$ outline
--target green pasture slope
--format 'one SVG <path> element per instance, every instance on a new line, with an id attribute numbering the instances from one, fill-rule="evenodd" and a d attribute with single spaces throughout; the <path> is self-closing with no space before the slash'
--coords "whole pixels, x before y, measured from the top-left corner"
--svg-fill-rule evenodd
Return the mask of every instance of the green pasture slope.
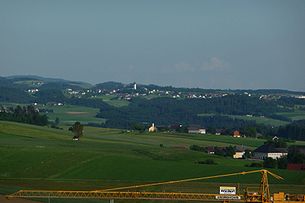
<path id="1" fill-rule="evenodd" d="M 98 108 L 94 108 L 75 105 L 71 105 L 67 104 L 60 106 L 56 105 L 42 105 L 38 104 L 36 107 L 40 109 L 44 109 L 53 110 L 53 112 L 46 113 L 47 117 L 48 115 L 49 121 L 55 121 L 56 118 L 59 118 L 61 126 L 62 125 L 70 125 L 77 121 L 87 124 L 88 123 L 95 123 L 100 124 L 105 122 L 105 119 L 95 117 L 100 110 Z M 18 105 L 23 106 L 32 105 L 30 104 L 8 103 L 4 102 L 0 102 L 0 106 L 1 105 L 8 107 L 15 107 Z"/>
<path id="2" fill-rule="evenodd" d="M 50 120 L 53 121 L 57 118 L 59 118 L 61 123 L 64 124 L 71 124 L 77 121 L 79 121 L 83 123 L 90 123 L 88 122 L 97 123 L 102 123 L 106 120 L 99 118 L 95 117 L 99 110 L 98 108 L 93 108 L 80 106 L 74 105 L 64 105 L 62 106 L 44 106 L 46 107 L 38 106 L 41 108 L 52 109 L 54 113 L 48 113 L 47 115 Z"/>
<path id="3" fill-rule="evenodd" d="M 229 115 L 231 117 L 237 119 L 245 120 L 256 121 L 256 123 L 261 124 L 263 124 L 273 126 L 281 126 L 289 124 L 289 122 L 275 119 L 269 118 L 262 116 L 247 116 Z"/>
<path id="4" fill-rule="evenodd" d="M 292 112 L 281 112 L 276 114 L 280 115 L 285 116 L 289 118 L 294 121 L 295 120 L 304 120 L 305 118 L 305 111 L 299 110 L 295 110 Z"/>
<path id="5" fill-rule="evenodd" d="M 101 95 L 103 96 L 94 97 L 100 99 L 101 99 L 108 104 L 111 105 L 115 107 L 119 107 L 128 106 L 129 104 L 130 103 L 126 100 L 120 99 L 117 98 L 117 96 L 111 95 Z"/>
<path id="6" fill-rule="evenodd" d="M 254 121 L 258 124 L 263 124 L 273 126 L 279 126 L 288 124 L 290 123 L 285 121 L 269 118 L 261 116 L 255 116 L 237 115 L 231 115 L 223 114 L 223 116 L 227 116 L 232 118 L 235 119 L 246 120 L 250 121 Z M 212 116 L 216 114 L 208 114 L 204 113 L 206 114 L 198 114 L 198 116 Z"/>
<path id="7" fill-rule="evenodd" d="M 189 146 L 195 144 L 203 146 L 217 146 L 242 145 L 252 147 L 259 146 L 263 141 L 250 138 L 242 138 L 238 139 L 230 137 L 210 135 L 206 136 L 181 134 L 157 133 L 129 133 L 119 130 L 88 127 L 84 127 L 84 135 L 80 141 L 72 141 L 71 133 L 66 129 L 60 130 L 17 123 L 0 121 L 0 194 L 8 194 L 20 189 L 89 190 L 115 187 L 120 186 L 189 178 L 243 171 L 255 170 L 244 166 L 251 161 L 228 158 L 196 152 L 189 150 Z M 181 184 L 147 188 L 144 190 L 163 190 L 180 192 L 184 191 L 193 192 L 210 192 L 217 193 L 219 184 L 226 184 L 235 185 L 240 182 L 242 187 L 259 183 L 259 174 L 224 178 Z M 272 191 L 301 192 L 305 190 L 305 172 L 278 170 L 271 170 L 286 179 L 281 181 L 270 178 Z M 196 161 L 213 158 L 218 165 L 196 164 Z M 50 202 L 82 202 L 69 200 L 53 200 Z M 102 202 L 93 200 L 89 202 Z"/>

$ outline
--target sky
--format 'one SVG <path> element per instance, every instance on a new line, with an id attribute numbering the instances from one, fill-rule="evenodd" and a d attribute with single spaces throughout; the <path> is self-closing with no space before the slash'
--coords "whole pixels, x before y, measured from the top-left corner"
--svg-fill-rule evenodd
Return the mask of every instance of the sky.
<path id="1" fill-rule="evenodd" d="M 126 83 L 135 82 L 145 84 L 170 85 L 178 87 L 194 87 L 219 89 L 283 89 L 305 91 L 305 0 L 154 0 L 25 0 L 0 0 L 0 76 L 19 75 L 35 75 L 89 82 L 94 84 L 109 81 L 116 81 Z"/>

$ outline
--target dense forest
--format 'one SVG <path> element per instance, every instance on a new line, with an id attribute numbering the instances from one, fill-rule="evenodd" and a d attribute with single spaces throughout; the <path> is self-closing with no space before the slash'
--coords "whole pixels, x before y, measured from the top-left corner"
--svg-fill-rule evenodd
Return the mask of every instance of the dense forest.
<path id="1" fill-rule="evenodd" d="M 117 127 L 121 125 L 125 127 L 134 122 L 150 123 L 154 122 L 160 125 L 167 125 L 180 123 L 185 124 L 197 124 L 212 127 L 230 127 L 228 126 L 239 127 L 245 125 L 251 125 L 256 124 L 251 121 L 247 121 L 235 119 L 222 115 L 226 114 L 237 115 L 256 115 L 271 116 L 280 110 L 283 111 L 289 111 L 289 109 L 279 108 L 274 101 L 264 101 L 256 98 L 240 95 L 236 96 L 228 96 L 220 98 L 213 98 L 204 100 L 196 99 L 188 99 L 180 100 L 169 98 L 158 98 L 149 100 L 143 99 L 133 99 L 131 103 L 127 107 L 117 108 L 101 108 L 100 113 L 96 116 L 108 119 L 106 125 L 110 127 Z M 199 116 L 199 114 L 213 114 L 213 116 Z"/>
<path id="2" fill-rule="evenodd" d="M 46 115 L 42 115 L 32 106 L 28 106 L 24 107 L 18 106 L 15 108 L 12 107 L 8 108 L 7 109 L 2 106 L 0 108 L 0 120 L 4 120 L 11 121 L 26 123 L 30 124 L 39 125 L 43 126 L 48 124 L 48 119 Z"/>
<path id="3" fill-rule="evenodd" d="M 279 136 L 288 138 L 292 139 L 301 140 L 305 140 L 305 120 L 297 120 L 299 121 L 295 121 L 285 126 L 283 126 L 279 127 L 278 134 Z"/>

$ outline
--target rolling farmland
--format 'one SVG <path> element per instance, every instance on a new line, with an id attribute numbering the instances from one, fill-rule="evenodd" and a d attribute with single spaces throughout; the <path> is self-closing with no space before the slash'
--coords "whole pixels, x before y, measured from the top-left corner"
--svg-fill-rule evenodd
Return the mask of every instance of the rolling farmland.
<path id="1" fill-rule="evenodd" d="M 194 144 L 202 146 L 218 146 L 243 145 L 252 148 L 260 145 L 264 141 L 251 138 L 244 138 L 238 139 L 230 137 L 210 135 L 205 136 L 195 135 L 162 133 L 143 133 L 125 132 L 120 130 L 89 127 L 85 127 L 84 137 L 79 141 L 72 141 L 70 132 L 66 129 L 60 130 L 17 123 L 0 121 L 0 190 L 3 195 L 21 189 L 92 189 L 125 185 L 130 185 L 138 183 L 154 182 L 212 175 L 253 169 L 244 166 L 250 161 L 222 157 L 189 150 L 189 146 Z M 274 172 L 284 176 L 286 180 L 279 182 L 271 179 L 271 183 L 276 183 L 276 188 L 287 187 L 291 184 L 296 185 L 296 190 L 304 190 L 305 176 L 304 172 L 295 172 L 284 170 L 274 170 Z M 253 184 L 258 182 L 259 178 L 255 174 L 250 176 L 223 178 L 219 180 L 210 180 L 205 183 L 189 183 L 183 186 L 184 190 L 198 190 L 199 185 L 217 182 Z M 216 165 L 197 164 L 196 162 L 210 158 L 215 159 Z M 175 190 L 178 186 L 172 185 L 168 190 Z M 302 141 L 296 144 L 304 144 Z"/>

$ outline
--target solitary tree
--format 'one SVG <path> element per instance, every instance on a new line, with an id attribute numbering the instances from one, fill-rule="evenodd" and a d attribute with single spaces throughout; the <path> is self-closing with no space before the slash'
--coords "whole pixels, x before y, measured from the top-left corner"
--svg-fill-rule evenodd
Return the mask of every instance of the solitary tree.
<path id="1" fill-rule="evenodd" d="M 82 137 L 83 133 L 83 127 L 84 127 L 80 122 L 76 122 L 68 129 L 73 132 L 74 136 L 73 135 L 73 139 L 79 139 L 81 135 Z"/>
<path id="2" fill-rule="evenodd" d="M 56 127 L 57 126 L 58 126 L 60 122 L 59 118 L 57 116 L 54 123 Z"/>

